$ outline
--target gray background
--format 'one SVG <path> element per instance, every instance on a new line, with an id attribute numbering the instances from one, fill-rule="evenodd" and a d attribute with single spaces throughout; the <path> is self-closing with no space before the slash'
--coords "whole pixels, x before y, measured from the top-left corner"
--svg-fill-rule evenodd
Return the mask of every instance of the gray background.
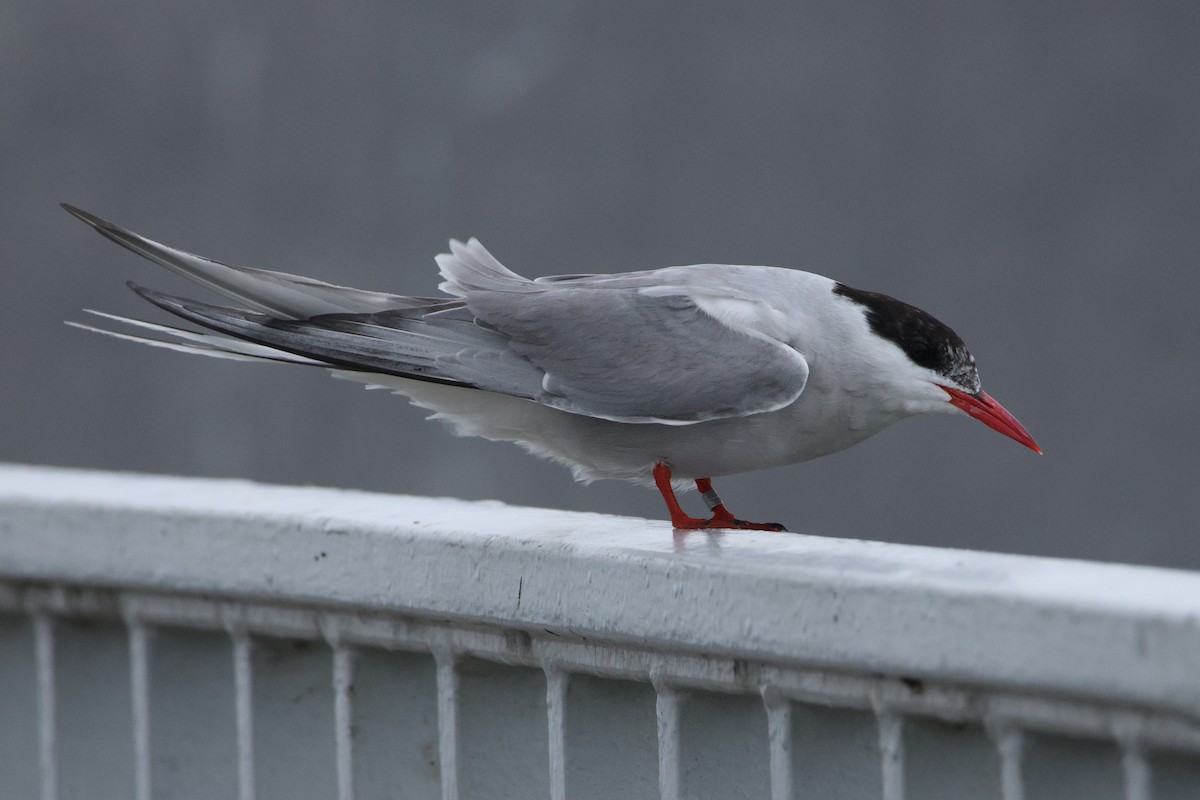
<path id="1" fill-rule="evenodd" d="M 344 486 L 665 517 L 657 494 L 628 484 L 574 485 L 568 472 L 505 445 L 453 438 L 401 399 L 330 379 L 317 371 L 213 362 L 89 336 L 60 324 L 86 306 L 163 320 L 123 288 L 126 278 L 177 292 L 183 282 L 101 239 L 54 206 L 66 200 L 162 241 L 214 257 L 374 289 L 428 294 L 436 285 L 433 257 L 451 236 L 477 235 L 505 264 L 527 275 L 621 270 L 706 261 L 792 265 L 916 303 L 957 329 L 978 357 L 985 388 L 1028 426 L 1047 452 L 1040 458 L 967 418 L 910 419 L 862 445 L 819 461 L 717 482 L 734 512 L 812 533 L 1200 568 L 1196 326 L 1200 241 L 1200 4 L 1128 2 L 663 4 L 632 0 L 581 5 L 369 2 L 42 3 L 13 0 L 0 5 L 0 460 Z"/>

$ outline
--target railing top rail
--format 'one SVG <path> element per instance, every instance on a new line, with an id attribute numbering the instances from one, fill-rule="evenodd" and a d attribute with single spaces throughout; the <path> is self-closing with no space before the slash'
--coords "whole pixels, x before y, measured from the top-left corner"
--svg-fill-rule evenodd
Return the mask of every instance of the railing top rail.
<path id="1" fill-rule="evenodd" d="M 263 486 L 241 481 L 170 478 L 0 464 L 0 578 L 123 587 L 347 607 L 554 631 L 669 650 L 700 651 L 782 662 L 1094 696 L 1200 714 L 1200 574 L 1166 569 L 908 546 L 795 534 L 672 532 L 664 522 L 506 506 L 500 503 L 385 495 L 340 490 Z"/>

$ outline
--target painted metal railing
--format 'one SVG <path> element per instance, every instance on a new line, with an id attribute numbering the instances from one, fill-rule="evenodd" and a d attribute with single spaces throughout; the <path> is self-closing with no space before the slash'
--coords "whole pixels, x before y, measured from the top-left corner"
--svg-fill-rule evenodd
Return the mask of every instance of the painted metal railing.
<path id="1" fill-rule="evenodd" d="M 12 466 L 0 468 L 0 797 L 83 798 L 699 798 L 1123 798 L 1135 800 L 1200 797 L 1200 575 L 1178 571 L 901 546 L 791 534 L 672 532 L 665 523 L 446 500 Z"/>

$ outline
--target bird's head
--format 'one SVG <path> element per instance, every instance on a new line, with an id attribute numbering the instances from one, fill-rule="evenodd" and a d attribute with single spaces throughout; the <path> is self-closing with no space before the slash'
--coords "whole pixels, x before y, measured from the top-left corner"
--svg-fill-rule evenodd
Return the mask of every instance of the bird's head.
<path id="1" fill-rule="evenodd" d="M 863 291 L 837 284 L 834 292 L 864 307 L 871 332 L 889 346 L 889 379 L 913 412 L 938 411 L 961 411 L 1040 454 L 1041 450 L 1030 434 L 1009 412 L 982 390 L 975 361 L 962 340 L 952 329 L 922 310 L 886 295 Z"/>

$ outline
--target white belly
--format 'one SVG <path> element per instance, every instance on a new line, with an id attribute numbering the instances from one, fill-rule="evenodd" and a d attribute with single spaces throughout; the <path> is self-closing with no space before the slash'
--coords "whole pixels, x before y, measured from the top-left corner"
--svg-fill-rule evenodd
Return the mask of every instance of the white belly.
<path id="1" fill-rule="evenodd" d="M 792 406 L 773 412 L 685 425 L 637 424 L 615 422 L 568 413 L 510 396 L 398 378 L 379 380 L 451 425 L 457 434 L 517 443 L 533 453 L 569 465 L 578 480 L 586 481 L 607 478 L 650 482 L 653 464 L 666 461 L 676 478 L 714 477 L 800 462 L 842 450 L 865 439 L 907 415 L 902 412 L 881 411 L 877 403 L 859 403 L 854 396 L 807 390 Z"/>

